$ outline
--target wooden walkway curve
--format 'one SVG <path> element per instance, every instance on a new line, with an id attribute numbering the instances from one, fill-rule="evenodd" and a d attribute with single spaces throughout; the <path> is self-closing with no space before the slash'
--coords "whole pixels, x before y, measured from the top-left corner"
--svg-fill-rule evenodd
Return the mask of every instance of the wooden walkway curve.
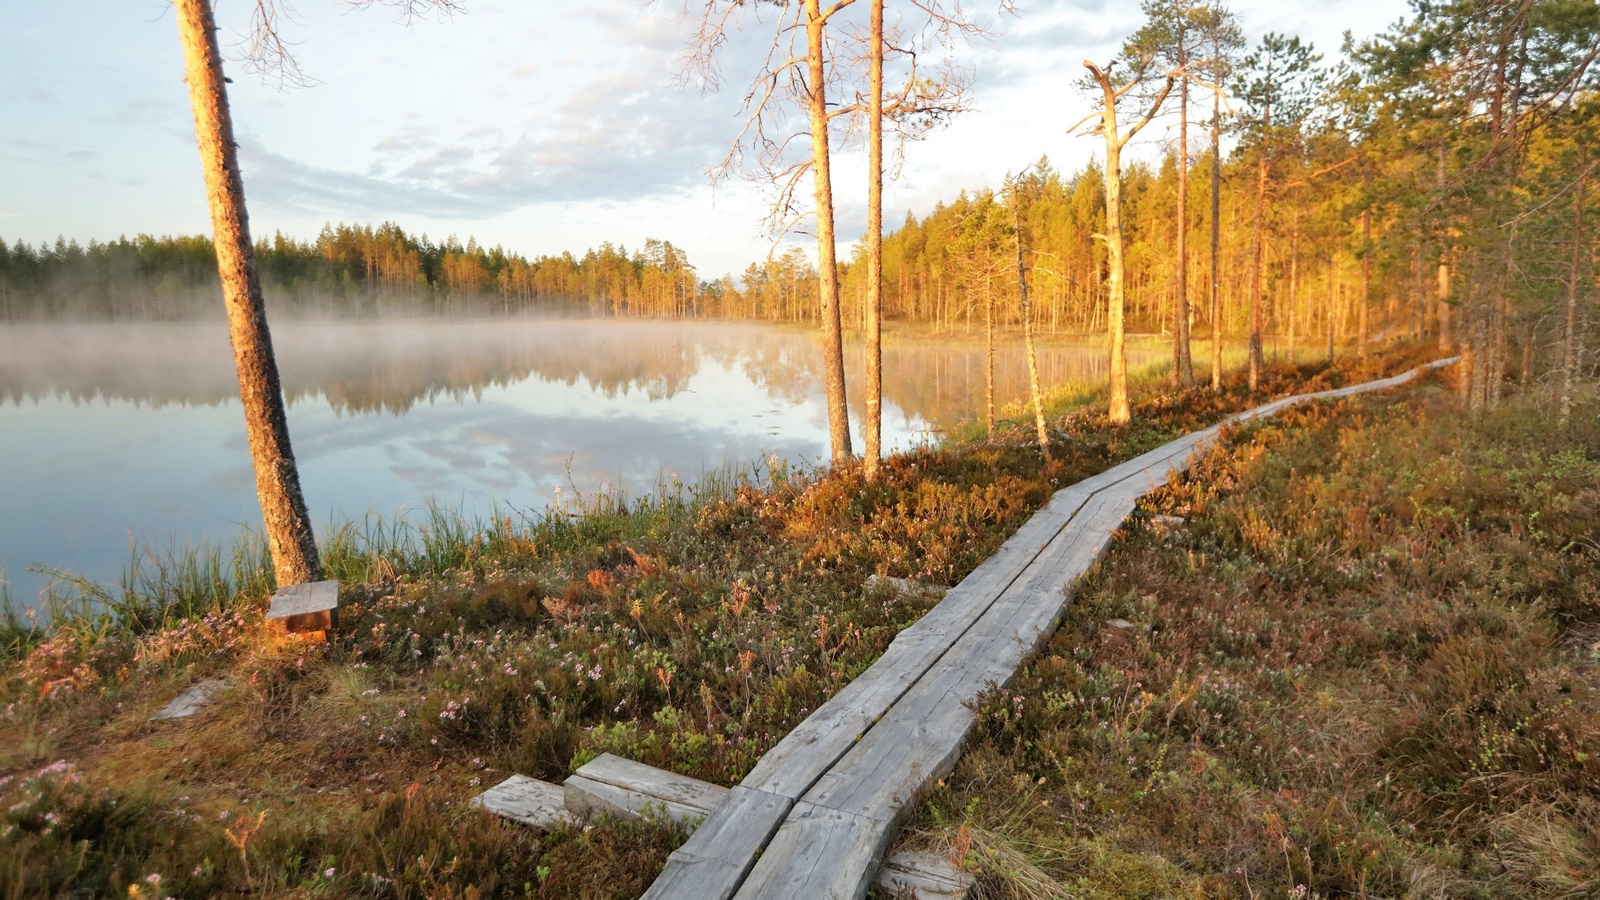
<path id="1" fill-rule="evenodd" d="M 1139 498 L 1179 471 L 1227 425 L 1274 414 L 1291 405 L 1395 387 L 1456 360 L 1451 357 L 1390 378 L 1318 393 L 1291 396 L 1235 415 L 1064 489 L 921 619 L 898 635 L 881 658 L 783 738 L 725 798 L 677 851 L 644 897 L 648 900 L 727 900 L 731 898 L 863 898 L 898 825 L 913 809 L 927 786 L 952 771 L 975 719 L 971 705 L 987 688 L 1008 684 L 1023 662 L 1054 630 L 1069 601 L 1068 589 L 1100 559 Z"/>

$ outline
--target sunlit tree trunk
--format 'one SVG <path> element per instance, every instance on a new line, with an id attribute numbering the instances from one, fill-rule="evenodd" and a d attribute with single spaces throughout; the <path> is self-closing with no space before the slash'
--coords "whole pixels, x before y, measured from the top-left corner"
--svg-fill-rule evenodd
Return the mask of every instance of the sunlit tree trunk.
<path id="1" fill-rule="evenodd" d="M 1030 395 L 1036 422 L 1037 437 L 1044 460 L 1048 463 L 1051 459 L 1045 418 L 1042 405 L 1042 395 L 1032 327 L 1027 275 L 1022 244 L 1022 219 L 1020 205 L 1020 193 L 1013 182 L 1012 198 L 1019 298 L 1030 383 Z"/>
<path id="2" fill-rule="evenodd" d="M 290 444 L 285 409 L 248 228 L 246 209 L 210 0 L 176 0 L 177 16 L 214 233 L 214 243 L 264 524 L 278 586 L 321 580 L 321 567 Z"/>
<path id="3" fill-rule="evenodd" d="M 832 464 L 837 468 L 847 465 L 852 457 L 843 363 L 841 310 L 839 304 L 829 140 L 829 120 L 824 87 L 824 20 L 819 9 L 819 0 L 803 0 L 807 43 L 808 87 L 807 105 L 811 130 L 812 157 L 819 273 L 819 310 L 824 341 L 824 382 L 827 400 Z"/>
<path id="4" fill-rule="evenodd" d="M 1358 359 L 1363 360 L 1367 359 L 1369 336 L 1369 325 L 1371 258 L 1371 210 L 1369 206 L 1362 211 L 1362 237 L 1363 247 L 1361 261 L 1361 284 L 1358 300 Z"/>
<path id="5" fill-rule="evenodd" d="M 1264 366 L 1262 334 L 1263 318 L 1262 302 L 1263 280 L 1262 264 L 1265 203 L 1268 169 L 1265 145 L 1262 145 L 1257 165 L 1257 185 L 1255 217 L 1252 240 L 1251 294 L 1248 386 L 1254 392 L 1258 387 Z"/>
<path id="6" fill-rule="evenodd" d="M 1126 92 L 1126 86 L 1119 90 L 1112 84 L 1110 74 L 1091 62 L 1085 61 L 1085 66 L 1102 89 L 1103 107 L 1099 114 L 1101 131 L 1106 143 L 1104 182 L 1106 194 L 1106 242 L 1108 257 L 1108 289 L 1107 324 L 1109 343 L 1109 391 L 1108 418 L 1115 424 L 1126 424 L 1131 418 L 1128 390 L 1124 322 L 1125 298 L 1125 267 L 1122 227 L 1120 154 L 1128 141 L 1149 122 L 1165 100 L 1173 85 L 1173 79 L 1169 77 L 1147 114 L 1124 134 L 1119 134 L 1116 105 L 1119 94 Z"/>
<path id="7" fill-rule="evenodd" d="M 985 332 L 985 403 L 987 436 L 994 438 L 996 425 L 995 416 L 995 356 L 994 333 L 994 300 L 989 278 L 985 275 L 984 290 Z"/>
<path id="8" fill-rule="evenodd" d="M 1288 326 L 1286 355 L 1291 366 L 1295 364 L 1297 316 L 1299 303 L 1299 271 L 1298 267 L 1300 228 L 1300 209 L 1297 205 L 1292 215 L 1288 296 Z"/>
<path id="9" fill-rule="evenodd" d="M 1174 316 L 1174 374 L 1176 386 L 1187 389 L 1195 386 L 1190 341 L 1190 311 L 1188 291 L 1188 249 L 1187 245 L 1189 152 L 1188 137 L 1189 77 L 1186 72 L 1180 83 L 1179 157 L 1176 219 L 1177 288 Z M 1180 69 L 1187 65 L 1187 47 L 1180 41 L 1178 45 Z"/>
<path id="10" fill-rule="evenodd" d="M 1438 349 L 1443 352 L 1449 352 L 1454 346 L 1454 338 L 1452 330 L 1452 308 L 1450 301 L 1451 268 L 1448 260 L 1441 254 L 1437 270 L 1436 296 L 1438 327 Z"/>
<path id="11" fill-rule="evenodd" d="M 881 367 L 882 275 L 883 88 L 883 0 L 871 0 L 871 45 L 869 49 L 868 170 L 867 252 L 866 367 L 864 441 L 864 475 L 869 480 L 876 478 L 881 458 L 881 403 L 882 381 Z"/>
<path id="12" fill-rule="evenodd" d="M 1210 301 L 1212 344 L 1212 374 L 1211 381 L 1213 390 L 1220 392 L 1222 388 L 1222 344 L 1220 264 L 1220 199 L 1221 177 L 1220 144 L 1221 122 L 1221 88 L 1214 88 L 1213 115 L 1211 125 L 1211 157 L 1210 280 Z M 1220 42 L 1214 48 L 1214 53 L 1220 57 Z"/>

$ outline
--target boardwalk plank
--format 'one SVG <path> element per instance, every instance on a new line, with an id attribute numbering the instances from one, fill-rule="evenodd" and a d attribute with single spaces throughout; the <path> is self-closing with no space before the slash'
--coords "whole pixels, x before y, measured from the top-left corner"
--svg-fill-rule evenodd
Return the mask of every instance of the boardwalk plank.
<path id="1" fill-rule="evenodd" d="M 1008 684 L 1024 660 L 1053 633 L 1068 603 L 1072 585 L 1102 557 L 1139 499 L 1216 443 L 1224 429 L 1315 399 L 1334 399 L 1405 384 L 1426 370 L 1455 362 L 1453 357 L 1388 379 L 1274 401 L 1177 439 L 1066 488 L 919 621 L 901 632 L 881 659 L 781 741 L 673 857 L 647 897 L 708 898 L 786 896 L 860 898 L 896 826 L 929 783 L 954 767 L 975 716 L 970 704 L 991 686 Z"/>
<path id="2" fill-rule="evenodd" d="M 682 846 L 671 854 L 662 873 L 643 896 L 643 900 L 666 900 L 670 898 L 688 898 L 692 900 L 728 900 L 733 897 L 760 853 L 791 809 L 793 800 L 741 786 L 733 787 L 728 796 L 705 820 Z"/>

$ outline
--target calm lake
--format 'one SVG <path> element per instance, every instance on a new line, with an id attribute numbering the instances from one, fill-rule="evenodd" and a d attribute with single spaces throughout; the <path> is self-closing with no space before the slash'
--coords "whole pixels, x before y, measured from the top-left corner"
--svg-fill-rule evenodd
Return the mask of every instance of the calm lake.
<path id="1" fill-rule="evenodd" d="M 730 466 L 747 469 L 773 454 L 797 464 L 818 464 L 828 451 L 819 344 L 809 332 L 720 323 L 544 320 L 430 321 L 287 322 L 273 328 L 301 480 L 317 526 L 369 515 L 405 515 L 430 501 L 471 515 L 535 513 L 578 492 L 620 490 L 633 497 L 675 478 L 691 484 L 709 470 Z M 0 571 L 15 607 L 32 606 L 53 578 L 27 569 L 45 567 L 113 583 L 134 552 L 230 541 L 260 523 L 226 328 L 208 324 L 0 325 Z M 978 344 L 889 346 L 885 350 L 884 444 L 887 450 L 905 449 L 981 412 L 984 390 L 983 349 Z M 1045 386 L 1105 375 L 1103 348 L 1055 346 L 1040 349 Z M 1001 403 L 1024 396 L 1027 374 L 1020 348 L 1006 347 L 996 363 Z M 861 347 L 852 346 L 847 366 L 852 410 L 860 403 Z M 1151 361 L 1161 352 L 1130 350 L 1131 366 Z"/>

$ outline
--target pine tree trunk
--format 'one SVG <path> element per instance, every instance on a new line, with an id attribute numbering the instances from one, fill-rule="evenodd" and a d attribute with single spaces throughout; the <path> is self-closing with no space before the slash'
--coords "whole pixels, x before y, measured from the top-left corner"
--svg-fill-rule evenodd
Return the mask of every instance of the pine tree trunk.
<path id="1" fill-rule="evenodd" d="M 1369 337 L 1370 282 L 1371 264 L 1371 212 L 1370 207 L 1362 211 L 1362 230 L 1363 250 L 1361 262 L 1361 285 L 1358 300 L 1358 359 L 1365 361 L 1367 357 Z"/>
<path id="2" fill-rule="evenodd" d="M 839 303 L 833 203 L 831 181 L 828 117 L 824 87 L 824 22 L 819 11 L 819 0 L 803 0 L 808 52 L 808 108 L 810 120 L 819 266 L 819 307 L 824 347 L 823 375 L 827 401 L 832 464 L 838 469 L 848 465 L 852 457 L 843 361 L 841 312 Z"/>
<path id="3" fill-rule="evenodd" d="M 1442 352 L 1449 352 L 1454 346 L 1455 340 L 1452 330 L 1452 316 L 1453 308 L 1450 303 L 1451 289 L 1451 270 L 1447 258 L 1441 253 L 1437 271 L 1436 297 L 1438 326 L 1438 349 Z"/>
<path id="4" fill-rule="evenodd" d="M 993 438 L 995 433 L 995 359 L 994 334 L 994 303 L 991 287 L 986 276 L 984 291 L 986 367 L 985 371 L 985 402 L 987 434 L 989 438 Z"/>
<path id="5" fill-rule="evenodd" d="M 1288 298 L 1288 317 L 1287 356 L 1290 366 L 1295 364 L 1299 279 L 1298 266 L 1298 253 L 1300 233 L 1299 219 L 1300 211 L 1298 205 L 1294 211 L 1292 222 Z"/>
<path id="6" fill-rule="evenodd" d="M 1174 375 L 1176 385 L 1183 390 L 1195 386 L 1190 341 L 1190 310 L 1188 294 L 1188 262 L 1187 239 L 1188 207 L 1188 140 L 1189 78 L 1185 72 L 1180 87 L 1180 105 L 1176 250 L 1177 258 L 1177 286 L 1174 316 Z M 1185 64 L 1185 49 L 1180 41 L 1179 48 L 1180 68 Z"/>
<path id="7" fill-rule="evenodd" d="M 1212 344 L 1212 389 L 1220 393 L 1222 387 L 1222 340 L 1221 317 L 1220 262 L 1220 198 L 1221 176 L 1220 145 L 1221 119 L 1220 105 L 1221 89 L 1215 89 L 1211 131 L 1211 158 L 1210 285 L 1210 301 Z M 1214 54 L 1220 59 L 1221 52 L 1219 43 L 1214 45 Z"/>
<path id="8" fill-rule="evenodd" d="M 1578 359 L 1578 327 L 1579 286 L 1581 280 L 1584 243 L 1584 210 L 1588 154 L 1586 145 L 1580 155 L 1580 175 L 1575 193 L 1573 211 L 1573 245 L 1568 277 L 1564 337 L 1563 341 L 1560 407 L 1560 420 L 1563 426 L 1569 421 L 1573 405 L 1573 395 L 1577 377 Z"/>
<path id="9" fill-rule="evenodd" d="M 1264 364 L 1262 338 L 1263 316 L 1262 302 L 1263 278 L 1262 270 L 1264 210 L 1268 170 L 1264 146 L 1258 161 L 1256 205 L 1252 244 L 1251 295 L 1248 384 L 1251 391 L 1258 390 Z"/>
<path id="10" fill-rule="evenodd" d="M 248 227 L 247 212 L 210 0 L 177 0 L 176 7 L 199 149 L 213 225 L 215 249 L 259 497 L 277 585 L 282 586 L 321 580 L 321 566 L 289 439 L 285 408 Z"/>
<path id="11" fill-rule="evenodd" d="M 869 482 L 877 477 L 881 456 L 882 345 L 881 340 L 882 304 L 882 196 L 883 164 L 882 160 L 883 78 L 883 0 L 871 0 L 871 19 L 868 128 L 868 203 L 867 220 L 866 387 L 864 434 L 864 475 Z"/>

